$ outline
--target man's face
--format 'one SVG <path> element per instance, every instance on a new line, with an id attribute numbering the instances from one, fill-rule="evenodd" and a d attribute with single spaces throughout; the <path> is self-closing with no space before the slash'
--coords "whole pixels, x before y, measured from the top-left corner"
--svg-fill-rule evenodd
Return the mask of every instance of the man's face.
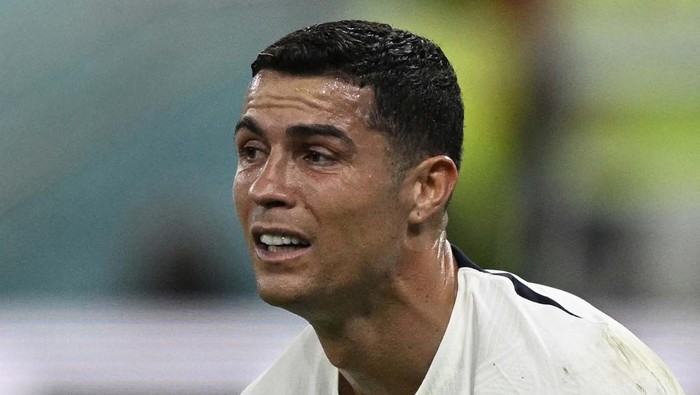
<path id="1" fill-rule="evenodd" d="M 386 138 L 367 124 L 374 96 L 371 89 L 361 88 L 332 77 L 314 76 L 292 76 L 264 69 L 254 78 L 248 91 L 235 137 L 239 160 L 233 187 L 233 196 L 248 244 L 261 297 L 269 303 L 300 312 L 337 307 L 386 283 L 400 255 L 407 224 L 409 189 L 395 182 Z"/>

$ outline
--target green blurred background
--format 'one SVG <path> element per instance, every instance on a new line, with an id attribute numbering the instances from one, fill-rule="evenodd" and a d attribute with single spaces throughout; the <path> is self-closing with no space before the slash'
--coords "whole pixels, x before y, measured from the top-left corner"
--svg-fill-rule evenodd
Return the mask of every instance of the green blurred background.
<path id="1" fill-rule="evenodd" d="M 464 165 L 450 211 L 449 238 L 482 267 L 508 269 L 532 281 L 550 284 L 594 300 L 665 300 L 695 309 L 700 297 L 700 3 L 689 1 L 454 1 L 310 1 L 217 0 L 205 1 L 8 0 L 0 5 L 0 302 L 39 305 L 85 301 L 108 303 L 123 300 L 247 300 L 254 295 L 254 281 L 229 192 L 236 165 L 232 131 L 250 75 L 249 64 L 261 49 L 290 30 L 323 21 L 350 18 L 384 21 L 429 37 L 441 46 L 457 69 L 466 108 Z"/>
<path id="2" fill-rule="evenodd" d="M 466 107 L 465 164 L 450 213 L 449 237 L 483 267 L 502 268 L 582 294 L 604 293 L 697 296 L 700 292 L 700 159 L 700 8 L 696 2 L 653 2 L 443 1 L 371 2 L 217 1 L 8 1 L 0 4 L 0 261 L 0 293 L 4 298 L 233 295 L 253 292 L 251 272 L 230 199 L 230 184 L 236 167 L 231 133 L 249 77 L 249 63 L 261 48 L 291 29 L 329 19 L 362 18 L 385 21 L 430 37 L 445 49 L 459 75 Z"/>

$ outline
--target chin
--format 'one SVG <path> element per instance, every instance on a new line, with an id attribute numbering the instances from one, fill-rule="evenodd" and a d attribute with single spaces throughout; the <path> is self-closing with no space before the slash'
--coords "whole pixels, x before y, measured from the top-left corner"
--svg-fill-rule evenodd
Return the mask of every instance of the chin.
<path id="1" fill-rule="evenodd" d="M 261 299 L 269 305 L 281 308 L 286 310 L 307 320 L 309 320 L 323 316 L 329 311 L 329 307 L 322 302 L 325 298 L 321 296 L 316 292 L 310 292 L 309 288 L 303 284 L 297 284 L 283 283 L 275 281 L 258 281 L 258 293 Z"/>
<path id="2" fill-rule="evenodd" d="M 285 308 L 289 305 L 294 303 L 294 298 L 287 295 L 280 294 L 279 292 L 270 292 L 263 290 L 259 289 L 258 292 L 260 298 L 265 302 L 270 305 L 277 307 Z"/>
<path id="3" fill-rule="evenodd" d="M 257 282 L 257 290 L 261 299 L 270 305 L 287 309 L 292 306 L 298 304 L 303 298 L 302 294 L 297 286 L 290 285 L 288 282 L 278 281 L 269 278 L 261 279 L 259 278 Z"/>

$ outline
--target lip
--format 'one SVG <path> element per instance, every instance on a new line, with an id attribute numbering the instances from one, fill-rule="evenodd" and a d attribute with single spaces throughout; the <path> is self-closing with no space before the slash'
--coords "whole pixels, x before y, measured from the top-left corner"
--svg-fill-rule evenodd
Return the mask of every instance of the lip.
<path id="1" fill-rule="evenodd" d="M 263 262 L 280 264 L 285 263 L 289 263 L 297 259 L 308 252 L 312 247 L 310 239 L 301 231 L 288 227 L 276 225 L 254 224 L 251 228 L 251 234 L 253 239 L 255 255 Z M 309 242 L 309 246 L 302 247 L 289 251 L 284 251 L 272 252 L 267 250 L 258 242 L 260 235 L 265 233 L 274 234 L 282 234 L 295 237 Z"/>
<path id="2" fill-rule="evenodd" d="M 289 263 L 297 259 L 309 251 L 311 247 L 304 247 L 289 251 L 275 252 L 271 252 L 256 243 L 255 248 L 255 253 L 258 258 L 262 261 L 268 263 L 274 263 L 278 264 Z"/>

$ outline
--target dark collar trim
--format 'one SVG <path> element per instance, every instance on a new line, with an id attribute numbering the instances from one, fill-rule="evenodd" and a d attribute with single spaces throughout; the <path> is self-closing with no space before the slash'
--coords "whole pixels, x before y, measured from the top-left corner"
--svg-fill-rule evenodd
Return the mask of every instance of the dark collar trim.
<path id="1" fill-rule="evenodd" d="M 453 256 L 455 257 L 458 267 L 463 268 L 470 268 L 485 273 L 508 278 L 513 284 L 516 294 L 526 299 L 536 303 L 553 306 L 575 317 L 581 318 L 566 309 L 560 304 L 554 300 L 544 295 L 537 293 L 513 275 L 510 273 L 495 273 L 487 271 L 483 269 L 471 261 L 458 247 L 451 245 Z"/>

